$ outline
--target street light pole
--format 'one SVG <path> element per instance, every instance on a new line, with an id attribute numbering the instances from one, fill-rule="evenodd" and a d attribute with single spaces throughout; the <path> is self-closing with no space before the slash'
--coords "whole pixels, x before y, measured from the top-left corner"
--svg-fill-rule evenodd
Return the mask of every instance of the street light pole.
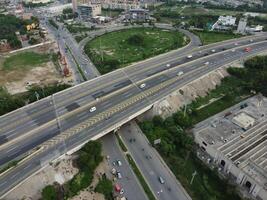
<path id="1" fill-rule="evenodd" d="M 195 170 L 194 173 L 192 175 L 191 182 L 190 180 L 190 185 L 192 185 L 194 179 L 197 174 L 197 172 Z"/>

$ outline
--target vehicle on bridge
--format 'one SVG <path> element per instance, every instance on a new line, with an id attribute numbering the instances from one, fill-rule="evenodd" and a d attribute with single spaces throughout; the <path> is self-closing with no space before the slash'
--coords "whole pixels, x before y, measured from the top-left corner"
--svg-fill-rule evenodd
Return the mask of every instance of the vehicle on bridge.
<path id="1" fill-rule="evenodd" d="M 251 47 L 247 47 L 243 50 L 246 52 L 249 52 L 253 49 Z"/>
<path id="2" fill-rule="evenodd" d="M 185 72 L 181 71 L 177 73 L 177 76 L 182 76 L 184 73 Z"/>
<path id="3" fill-rule="evenodd" d="M 96 111 L 96 107 L 95 106 L 91 108 L 90 107 L 90 112 L 92 112 Z"/>

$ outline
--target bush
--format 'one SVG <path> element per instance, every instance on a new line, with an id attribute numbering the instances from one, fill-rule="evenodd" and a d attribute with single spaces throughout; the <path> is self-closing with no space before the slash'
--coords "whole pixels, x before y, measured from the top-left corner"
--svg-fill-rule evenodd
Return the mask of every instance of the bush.
<path id="1" fill-rule="evenodd" d="M 140 46 L 144 46 L 144 36 L 143 36 L 140 34 L 135 34 L 131 36 L 127 39 L 128 44 L 133 45 Z"/>
<path id="2" fill-rule="evenodd" d="M 57 195 L 55 187 L 53 185 L 49 185 L 45 187 L 42 191 L 42 199 L 45 200 L 55 200 L 57 199 Z"/>
<path id="3" fill-rule="evenodd" d="M 79 173 L 75 175 L 73 179 L 72 179 L 64 185 L 65 191 L 65 197 L 69 198 L 70 197 L 75 196 L 80 191 L 83 189 L 87 188 L 91 183 L 93 178 L 94 171 L 95 169 L 103 159 L 101 155 L 101 151 L 102 147 L 101 148 L 101 143 L 97 141 L 90 141 L 78 152 L 78 156 L 77 163 L 79 169 Z"/>
<path id="4" fill-rule="evenodd" d="M 102 175 L 102 177 L 98 183 L 95 189 L 95 192 L 102 193 L 105 197 L 106 200 L 113 200 L 113 188 L 112 183 L 108 178 L 107 180 L 106 175 Z"/>

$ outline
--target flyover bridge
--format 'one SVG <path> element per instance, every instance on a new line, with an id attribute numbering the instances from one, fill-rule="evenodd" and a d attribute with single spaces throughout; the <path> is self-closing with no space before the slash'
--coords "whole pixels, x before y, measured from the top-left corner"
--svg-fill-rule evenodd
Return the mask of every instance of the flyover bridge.
<path id="1" fill-rule="evenodd" d="M 186 55 L 171 57 L 166 60 L 154 62 L 152 59 L 148 66 L 145 62 L 130 66 L 93 79 L 43 99 L 5 115 L 0 117 L 0 166 L 4 166 L 13 160 L 21 160 L 18 166 L 10 170 L 0 174 L 0 196 L 4 194 L 23 180 L 49 163 L 49 161 L 53 160 L 67 152 L 69 153 L 78 149 L 89 140 L 94 140 L 121 126 L 123 124 L 149 109 L 157 102 L 172 92 L 189 83 L 224 65 L 240 59 L 260 53 L 267 50 L 267 35 L 263 34 L 262 35 L 243 38 L 213 45 L 200 47 L 191 51 L 192 58 L 188 59 Z M 244 48 L 249 46 L 253 49 L 249 52 L 245 52 Z M 181 71 L 184 73 L 180 76 L 176 75 Z M 90 111 L 94 107 L 96 111 Z M 141 87 L 142 83 L 146 86 Z"/>

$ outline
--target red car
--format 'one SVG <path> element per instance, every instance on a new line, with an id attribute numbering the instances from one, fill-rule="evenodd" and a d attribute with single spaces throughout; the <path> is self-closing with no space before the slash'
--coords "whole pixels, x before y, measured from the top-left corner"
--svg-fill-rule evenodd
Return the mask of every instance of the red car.
<path id="1" fill-rule="evenodd" d="M 116 192 L 120 192 L 121 191 L 121 187 L 117 182 L 114 187 L 114 188 Z"/>
<path id="2" fill-rule="evenodd" d="M 246 52 L 250 52 L 251 50 L 251 48 L 249 47 L 247 47 L 243 50 Z"/>

